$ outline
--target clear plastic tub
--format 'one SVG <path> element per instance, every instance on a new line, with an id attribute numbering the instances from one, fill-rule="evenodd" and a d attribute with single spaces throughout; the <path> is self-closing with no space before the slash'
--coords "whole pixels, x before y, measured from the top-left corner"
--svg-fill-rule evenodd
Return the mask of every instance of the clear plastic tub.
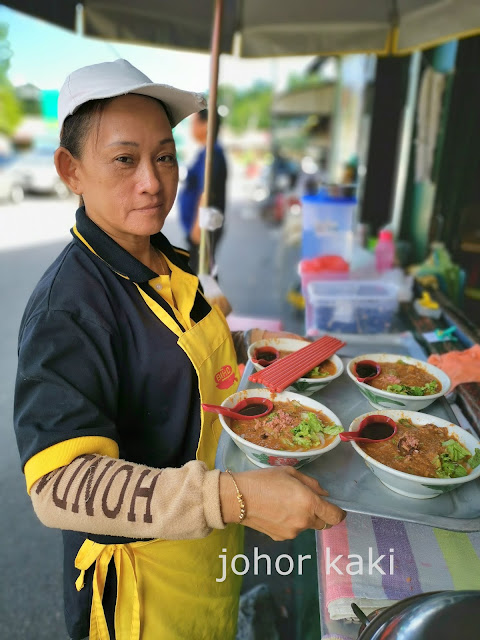
<path id="1" fill-rule="evenodd" d="M 351 260 L 354 240 L 354 229 L 357 203 L 355 199 L 342 197 L 333 197 L 323 190 L 315 195 L 310 195 L 302 197 L 302 216 L 303 222 L 302 245 L 302 258 L 310 258 L 326 254 L 335 254 L 340 256 L 348 262 Z"/>
<path id="2" fill-rule="evenodd" d="M 391 330 L 394 315 L 398 308 L 398 289 L 394 284 L 382 282 L 378 280 L 362 281 L 351 280 L 323 281 L 317 281 L 309 282 L 305 302 L 305 313 L 306 335 L 318 335 L 325 332 L 358 333 L 362 334 L 385 333 Z"/>

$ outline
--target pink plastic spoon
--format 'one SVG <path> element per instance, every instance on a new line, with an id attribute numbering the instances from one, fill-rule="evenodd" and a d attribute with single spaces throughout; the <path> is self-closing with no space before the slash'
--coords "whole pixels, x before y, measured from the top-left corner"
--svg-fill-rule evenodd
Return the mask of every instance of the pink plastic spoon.
<path id="1" fill-rule="evenodd" d="M 381 368 L 380 364 L 374 361 L 370 360 L 362 360 L 354 363 L 353 368 L 353 372 L 358 382 L 364 383 L 367 381 L 373 380 L 375 378 L 381 373 Z"/>
<path id="2" fill-rule="evenodd" d="M 397 423 L 392 419 L 383 415 L 370 415 L 362 420 L 357 431 L 343 432 L 339 434 L 340 439 L 345 442 L 352 441 L 364 443 L 380 442 L 388 440 L 396 434 L 397 430 Z"/>
<path id="3" fill-rule="evenodd" d="M 202 408 L 206 411 L 221 414 L 227 417 L 239 420 L 250 420 L 268 415 L 273 409 L 273 402 L 267 398 L 259 397 L 248 397 L 241 401 L 232 409 L 218 405 L 202 404 Z"/>
<path id="4" fill-rule="evenodd" d="M 269 346 L 261 347 L 256 349 L 252 358 L 252 362 L 259 364 L 261 366 L 265 367 L 271 364 L 280 357 L 280 353 L 275 347 Z"/>

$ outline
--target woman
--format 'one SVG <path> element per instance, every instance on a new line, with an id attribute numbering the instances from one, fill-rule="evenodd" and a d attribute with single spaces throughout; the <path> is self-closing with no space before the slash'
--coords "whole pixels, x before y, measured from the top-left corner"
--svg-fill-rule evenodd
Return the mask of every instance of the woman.
<path id="1" fill-rule="evenodd" d="M 15 428 L 29 493 L 37 515 L 45 525 L 63 529 L 65 606 L 68 630 L 72 638 L 147 640 L 234 638 L 240 585 L 236 574 L 218 583 L 221 552 L 231 558 L 242 550 L 242 523 L 278 539 L 291 538 L 307 527 L 321 529 L 340 521 L 345 513 L 321 498 L 326 494 L 313 479 L 289 468 L 252 471 L 231 475 L 214 469 L 215 451 L 221 427 L 214 415 L 201 413 L 201 402 L 218 403 L 235 391 L 238 374 L 232 339 L 223 315 L 205 301 L 183 251 L 173 248 L 160 232 L 176 195 L 178 173 L 172 129 L 182 118 L 206 106 L 200 96 L 155 84 L 124 60 L 81 68 L 68 77 L 59 95 L 60 146 L 54 157 L 59 176 L 81 199 L 70 243 L 42 277 L 28 304 L 21 324 L 15 404 Z"/>

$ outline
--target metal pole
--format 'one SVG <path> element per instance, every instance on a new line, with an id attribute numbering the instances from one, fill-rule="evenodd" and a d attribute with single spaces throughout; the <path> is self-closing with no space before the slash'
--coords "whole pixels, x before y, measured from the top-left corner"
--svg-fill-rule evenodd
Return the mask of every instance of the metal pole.
<path id="1" fill-rule="evenodd" d="M 207 130 L 207 138 L 205 164 L 205 174 L 203 198 L 202 205 L 207 206 L 211 205 L 211 187 L 216 124 L 217 114 L 217 97 L 221 31 L 223 11 L 223 0 L 215 0 L 214 14 L 212 32 L 210 70 L 209 102 Z M 199 255 L 199 274 L 209 274 L 211 266 L 210 232 L 201 228 Z"/>

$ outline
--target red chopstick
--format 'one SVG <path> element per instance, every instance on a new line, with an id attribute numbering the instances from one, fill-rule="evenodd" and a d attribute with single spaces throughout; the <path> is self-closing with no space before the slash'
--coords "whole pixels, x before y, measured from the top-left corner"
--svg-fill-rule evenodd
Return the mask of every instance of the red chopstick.
<path id="1" fill-rule="evenodd" d="M 315 366 L 322 362 L 335 352 L 339 348 L 336 343 L 341 344 L 340 342 L 332 338 L 322 344 L 322 350 L 316 350 L 314 354 L 304 351 L 305 348 L 298 351 L 298 357 L 294 359 L 289 357 L 291 359 L 284 358 L 283 366 L 278 368 L 272 372 L 268 372 L 267 378 L 272 384 L 280 381 L 291 373 L 300 374 L 296 377 L 300 377 L 309 371 Z M 307 368 L 313 357 L 315 360 L 315 364 Z"/>
<path id="2" fill-rule="evenodd" d="M 288 385 L 304 375 L 320 362 L 322 362 L 332 355 L 336 351 L 335 347 L 318 355 L 318 357 L 313 360 L 303 360 L 300 368 L 297 363 L 292 363 L 288 370 L 280 372 L 280 375 L 275 376 L 275 378 L 266 377 L 261 379 L 263 384 L 276 391 L 281 391 L 287 387 Z"/>
<path id="3" fill-rule="evenodd" d="M 289 355 L 273 363 L 266 368 L 249 376 L 250 381 L 263 384 L 272 391 L 282 391 L 297 379 L 305 374 L 320 363 L 332 356 L 338 350 L 343 347 L 346 343 L 330 336 L 325 336 L 320 339 Z"/>
<path id="4" fill-rule="evenodd" d="M 301 377 L 315 366 L 333 355 L 337 349 L 344 345 L 339 345 L 338 347 L 334 347 L 328 351 L 318 354 L 315 359 L 308 361 L 303 361 L 301 369 L 297 367 L 298 363 L 295 364 L 295 367 L 290 367 L 288 371 L 281 372 L 282 376 L 276 376 L 274 380 L 268 376 L 257 378 L 256 381 L 261 383 L 272 391 L 282 391 L 300 377 Z"/>
<path id="5" fill-rule="evenodd" d="M 283 372 L 290 368 L 291 364 L 299 363 L 299 370 L 302 362 L 305 358 L 314 358 L 316 361 L 314 365 L 300 373 L 298 377 L 307 372 L 321 361 L 316 359 L 321 357 L 324 350 L 330 346 L 336 350 L 340 348 L 341 342 L 333 337 L 325 336 L 317 341 L 307 345 L 301 349 L 269 365 L 268 369 L 264 369 L 253 374 L 250 378 L 260 379 L 273 380 L 277 378 L 277 374 L 283 375 Z"/>

